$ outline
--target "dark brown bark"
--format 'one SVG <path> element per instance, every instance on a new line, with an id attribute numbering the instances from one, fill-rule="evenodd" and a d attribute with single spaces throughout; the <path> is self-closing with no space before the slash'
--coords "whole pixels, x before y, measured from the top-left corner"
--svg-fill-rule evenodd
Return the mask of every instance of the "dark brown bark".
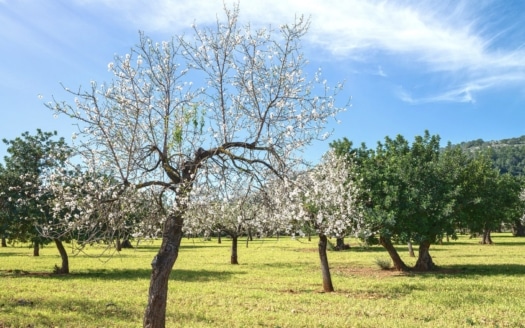
<path id="1" fill-rule="evenodd" d="M 221 232 L 219 229 L 218 234 L 218 244 L 221 244 L 222 243 Z"/>
<path id="2" fill-rule="evenodd" d="M 33 256 L 36 256 L 34 257 L 41 255 L 39 254 L 40 246 L 38 242 L 34 242 L 33 245 Z"/>
<path id="3" fill-rule="evenodd" d="M 411 257 L 415 257 L 415 252 L 414 254 L 413 246 L 411 242 L 408 242 L 408 246 L 409 256 Z"/>
<path id="4" fill-rule="evenodd" d="M 239 264 L 238 261 L 238 251 L 237 253 L 238 247 L 238 237 L 239 236 L 235 235 L 233 236 L 232 236 L 231 255 L 231 264 Z"/>
<path id="5" fill-rule="evenodd" d="M 522 224 L 521 219 L 517 219 L 519 220 L 515 220 L 512 226 L 512 230 L 513 236 L 517 237 L 521 237 L 525 236 L 525 226 Z"/>
<path id="6" fill-rule="evenodd" d="M 5 237 L 2 237 L 1 240 L 1 247 L 7 247 L 7 241 Z"/>
<path id="7" fill-rule="evenodd" d="M 421 243 L 420 242 L 419 249 L 418 259 L 414 267 L 415 270 L 422 271 L 427 271 L 434 270 L 436 267 L 429 252 L 430 244 L 430 242 L 426 241 Z"/>
<path id="8" fill-rule="evenodd" d="M 339 237 L 341 238 L 336 238 L 336 245 L 335 250 L 339 251 L 344 250 L 350 249 L 350 247 L 349 245 L 344 243 L 344 237 Z"/>
<path id="9" fill-rule="evenodd" d="M 117 238 L 116 241 L 116 249 L 119 253 L 122 249 L 122 247 L 121 243 L 120 238 Z"/>
<path id="10" fill-rule="evenodd" d="M 121 248 L 124 249 L 124 248 L 128 249 L 132 249 L 134 248 L 129 239 L 124 239 L 121 243 Z"/>
<path id="11" fill-rule="evenodd" d="M 54 239 L 55 244 L 60 254 L 62 262 L 61 267 L 59 267 L 55 265 L 55 271 L 53 272 L 60 274 L 69 274 L 69 267 L 68 256 L 64 246 L 62 242 L 58 239 Z"/>
<path id="12" fill-rule="evenodd" d="M 493 244 L 493 242 L 491 238 L 491 230 L 489 229 L 484 229 L 481 239 L 480 243 L 483 244 Z"/>
<path id="13" fill-rule="evenodd" d="M 319 237 L 318 250 L 320 258 L 321 267 L 323 283 L 323 290 L 326 292 L 333 292 L 334 288 L 332 283 L 327 254 L 327 247 L 328 241 L 325 235 L 320 234 Z"/>
<path id="14" fill-rule="evenodd" d="M 380 244 L 386 249 L 390 256 L 393 262 L 394 268 L 398 271 L 408 271 L 409 269 L 403 261 L 399 255 L 397 251 L 393 245 L 389 237 L 387 237 L 380 235 L 379 240 Z"/>
<path id="15" fill-rule="evenodd" d="M 178 256 L 180 245 L 183 235 L 182 231 L 183 221 L 181 213 L 168 216 L 163 229 L 162 244 L 157 254 L 154 258 L 151 264 L 152 270 L 150 282 L 148 302 L 143 319 L 143 326 L 149 328 L 164 328 L 165 324 L 166 308 L 169 276 L 172 270 L 174 264 Z"/>

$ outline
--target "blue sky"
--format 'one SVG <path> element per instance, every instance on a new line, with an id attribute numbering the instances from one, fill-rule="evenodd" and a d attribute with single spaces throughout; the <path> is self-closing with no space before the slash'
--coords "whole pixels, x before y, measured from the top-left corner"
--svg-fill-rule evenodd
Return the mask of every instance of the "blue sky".
<path id="1" fill-rule="evenodd" d="M 295 15 L 303 14 L 311 17 L 311 29 L 304 39 L 304 50 L 312 72 L 321 67 L 329 84 L 345 80 L 345 91 L 340 95 L 342 100 L 352 97 L 351 107 L 339 117 L 343 123 L 329 127 L 336 129 L 330 140 L 347 137 L 357 145 L 364 141 L 370 148 L 386 136 L 402 135 L 410 139 L 428 129 L 431 133 L 440 135 L 443 141 L 456 143 L 475 139 L 494 140 L 525 135 L 525 2 L 521 0 L 458 0 L 454 1 L 394 0 L 389 1 L 357 0 L 240 0 L 241 20 L 256 25 L 279 25 L 293 21 Z M 188 32 L 193 22 L 200 26 L 211 24 L 222 11 L 222 0 L 171 1 L 167 0 L 59 0 L 49 1 L 27 0 L 0 0 L 0 112 L 0 138 L 13 139 L 25 131 L 33 132 L 38 128 L 47 131 L 56 130 L 68 140 L 75 128 L 67 118 L 55 118 L 42 103 L 55 99 L 71 101 L 70 97 L 63 92 L 60 83 L 72 89 L 89 85 L 91 80 L 102 82 L 111 79 L 106 67 L 116 54 L 124 56 L 138 40 L 138 30 L 157 41 L 167 40 L 173 35 Z M 321 154 L 328 149 L 327 144 L 314 144 L 311 154 Z M 5 156 L 5 144 L 0 146 L 0 157 Z"/>

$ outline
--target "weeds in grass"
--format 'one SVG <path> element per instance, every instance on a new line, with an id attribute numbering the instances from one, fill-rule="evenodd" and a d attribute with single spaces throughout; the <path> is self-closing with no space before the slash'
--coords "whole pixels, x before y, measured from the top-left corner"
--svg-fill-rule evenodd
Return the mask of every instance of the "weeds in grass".
<path id="1" fill-rule="evenodd" d="M 392 268 L 392 262 L 390 259 L 382 258 L 376 258 L 375 260 L 375 264 L 382 270 L 391 270 Z"/>

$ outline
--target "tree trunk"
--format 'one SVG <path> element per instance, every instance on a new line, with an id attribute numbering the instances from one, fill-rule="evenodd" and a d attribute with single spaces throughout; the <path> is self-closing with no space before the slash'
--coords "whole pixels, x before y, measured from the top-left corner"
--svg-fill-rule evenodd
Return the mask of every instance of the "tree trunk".
<path id="1" fill-rule="evenodd" d="M 7 247 L 7 241 L 5 237 L 2 237 L 1 240 L 1 247 Z"/>
<path id="2" fill-rule="evenodd" d="M 54 239 L 55 244 L 60 254 L 62 261 L 61 267 L 59 267 L 55 265 L 55 271 L 53 272 L 60 274 L 69 274 L 69 267 L 68 256 L 63 244 L 59 239 Z"/>
<path id="3" fill-rule="evenodd" d="M 325 292 L 333 292 L 334 290 L 331 278 L 327 255 L 327 247 L 328 241 L 325 235 L 320 234 L 319 237 L 318 250 L 320 258 L 321 267 L 323 283 L 323 288 Z"/>
<path id="4" fill-rule="evenodd" d="M 426 241 L 425 242 L 421 242 L 419 246 L 419 250 L 418 259 L 415 265 L 414 269 L 420 271 L 429 271 L 435 269 L 436 267 L 432 260 L 432 258 L 429 253 L 430 243 L 431 242 Z"/>
<path id="5" fill-rule="evenodd" d="M 409 256 L 411 257 L 415 257 L 415 252 L 414 254 L 413 246 L 411 242 L 408 242 L 408 246 Z"/>
<path id="6" fill-rule="evenodd" d="M 512 226 L 512 230 L 513 236 L 517 237 L 521 237 L 525 236 L 525 226 L 522 224 L 521 219 L 517 219 L 519 220 L 515 220 L 513 225 Z"/>
<path id="7" fill-rule="evenodd" d="M 134 248 L 129 239 L 124 239 L 121 243 L 121 245 L 120 245 L 122 249 L 126 248 L 127 249 L 132 249 Z"/>
<path id="8" fill-rule="evenodd" d="M 40 244 L 37 242 L 33 242 L 33 256 L 35 256 L 35 257 L 40 255 L 39 252 L 40 248 Z"/>
<path id="9" fill-rule="evenodd" d="M 116 249 L 119 253 L 122 249 L 122 245 L 120 239 L 121 238 L 116 238 Z"/>
<path id="10" fill-rule="evenodd" d="M 335 241 L 335 250 L 337 251 L 341 251 L 346 249 L 345 246 L 345 237 L 340 237 L 342 238 L 336 238 Z"/>
<path id="11" fill-rule="evenodd" d="M 482 236 L 482 238 L 480 242 L 482 244 L 493 244 L 493 242 L 491 238 L 491 230 L 489 229 L 484 229 Z"/>
<path id="12" fill-rule="evenodd" d="M 394 266 L 394 268 L 398 271 L 408 271 L 409 269 L 403 261 L 394 247 L 389 237 L 387 237 L 380 235 L 379 240 L 380 244 L 386 249 L 390 256 L 393 262 Z"/>
<path id="13" fill-rule="evenodd" d="M 219 229 L 218 234 L 218 244 L 221 244 L 222 242 L 221 236 L 221 232 Z"/>
<path id="14" fill-rule="evenodd" d="M 233 236 L 232 236 L 231 255 L 231 264 L 239 264 L 238 261 L 238 251 L 237 253 L 238 245 L 238 237 L 239 236 L 235 235 Z"/>
<path id="15" fill-rule="evenodd" d="M 143 322 L 143 326 L 149 328 L 164 328 L 165 324 L 166 308 L 169 276 L 172 270 L 174 264 L 178 256 L 180 245 L 183 235 L 182 229 L 183 225 L 182 213 L 172 215 L 168 216 L 163 229 L 162 244 L 157 254 L 154 258 L 151 264 L 152 268 L 149 291 L 148 302 L 144 315 Z"/>

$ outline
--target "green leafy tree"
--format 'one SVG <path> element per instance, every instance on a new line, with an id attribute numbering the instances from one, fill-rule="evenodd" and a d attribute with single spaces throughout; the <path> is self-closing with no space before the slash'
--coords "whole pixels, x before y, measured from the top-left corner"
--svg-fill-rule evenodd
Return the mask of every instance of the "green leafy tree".
<path id="1" fill-rule="evenodd" d="M 460 190 L 458 183 L 462 176 L 459 170 L 461 165 L 451 165 L 462 160 L 460 152 L 447 150 L 442 154 L 439 144 L 440 140 L 438 135 L 431 136 L 426 130 L 424 136 L 417 136 L 412 144 L 399 135 L 394 139 L 386 137 L 384 143 L 378 143 L 376 150 L 367 149 L 365 145 L 353 150 L 351 142 L 345 139 L 332 143 L 337 152 L 348 154 L 349 159 L 356 162 L 361 193 L 360 198 L 366 210 L 365 215 L 367 224 L 371 230 L 379 234 L 379 242 L 388 252 L 397 270 L 409 270 L 395 248 L 393 242 L 414 243 L 419 245 L 419 254 L 415 268 L 419 270 L 430 270 L 435 267 L 428 250 L 431 244 L 442 238 L 446 234 L 454 234 L 454 220 L 457 208 L 457 196 Z"/>
<path id="2" fill-rule="evenodd" d="M 47 174 L 52 170 L 63 166 L 72 153 L 72 149 L 66 144 L 63 138 L 56 140 L 57 132 L 44 132 L 38 129 L 36 134 L 32 135 L 28 132 L 23 133 L 21 137 L 11 140 L 2 140 L 8 146 L 7 151 L 9 155 L 4 158 L 5 167 L 1 168 L 3 185 L 10 185 L 3 193 L 3 202 L 11 214 L 3 215 L 6 219 L 11 238 L 23 241 L 31 241 L 34 246 L 34 255 L 38 255 L 39 246 L 53 241 L 62 257 L 62 266 L 56 270 L 61 273 L 68 273 L 69 269 L 67 253 L 61 239 L 50 239 L 42 236 L 37 227 L 54 219 L 46 202 L 52 195 L 39 193 L 46 180 Z"/>
<path id="3" fill-rule="evenodd" d="M 523 212 L 523 207 L 520 195 L 522 187 L 519 179 L 508 174 L 500 174 L 499 170 L 494 168 L 491 160 L 486 154 L 479 154 L 471 160 L 466 171 L 468 172 L 464 181 L 464 203 L 462 204 L 460 224 L 474 233 L 478 233 L 482 235 L 481 244 L 493 244 L 490 236 L 491 232 L 499 229 L 504 222 L 511 223 L 520 218 Z"/>

